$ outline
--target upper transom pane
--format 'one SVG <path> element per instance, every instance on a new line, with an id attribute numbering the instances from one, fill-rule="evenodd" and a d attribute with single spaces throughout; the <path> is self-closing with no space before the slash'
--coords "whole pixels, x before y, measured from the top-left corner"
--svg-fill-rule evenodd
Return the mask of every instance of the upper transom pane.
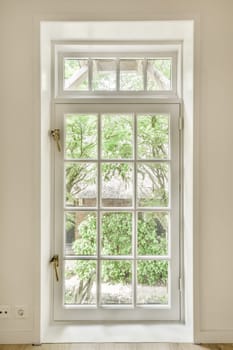
<path id="1" fill-rule="evenodd" d="M 171 90 L 172 88 L 172 59 L 170 58 L 158 58 L 154 59 L 149 59 L 147 62 L 147 90 L 149 91 L 164 90 Z"/>
<path id="2" fill-rule="evenodd" d="M 88 91 L 89 87 L 88 86 L 88 59 L 66 58 L 64 60 L 64 90 L 75 91 Z"/>
<path id="3" fill-rule="evenodd" d="M 116 60 L 112 59 L 96 59 L 94 60 L 93 61 L 93 69 L 92 90 L 94 91 L 107 91 L 116 90 Z"/>
<path id="4" fill-rule="evenodd" d="M 122 59 L 124 60 L 120 60 L 120 90 L 125 91 L 140 91 L 144 89 L 144 80 L 143 59 Z"/>

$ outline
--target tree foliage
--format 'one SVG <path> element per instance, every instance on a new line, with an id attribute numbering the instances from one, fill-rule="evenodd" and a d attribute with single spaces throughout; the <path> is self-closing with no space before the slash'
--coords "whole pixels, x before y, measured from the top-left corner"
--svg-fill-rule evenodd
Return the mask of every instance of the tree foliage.
<path id="1" fill-rule="evenodd" d="M 107 256 L 130 255 L 132 252 L 132 218 L 130 214 L 126 213 L 118 213 L 114 215 L 109 213 L 103 216 L 102 221 L 102 235 L 101 240 L 102 254 Z M 166 228 L 162 226 L 162 222 L 166 227 L 166 219 L 162 216 L 156 220 L 153 216 L 147 214 L 147 218 L 140 216 L 138 222 L 138 253 L 141 255 L 157 255 L 159 256 L 167 254 L 167 241 Z M 163 261 L 144 260 L 139 262 L 137 274 L 138 283 L 148 285 L 163 285 L 167 279 L 167 262 Z M 73 243 L 73 251 L 78 255 L 92 255 L 95 253 L 96 241 L 96 218 L 92 215 L 88 215 L 84 221 L 80 224 L 79 229 L 80 238 Z M 126 284 L 130 282 L 132 273 L 131 270 L 132 267 L 129 261 L 107 261 L 107 264 L 103 264 L 102 273 L 102 280 L 105 282 Z M 75 272 L 81 280 L 85 280 L 89 278 L 91 274 L 95 273 L 95 263 L 88 261 L 78 261 L 76 265 Z"/>
<path id="2" fill-rule="evenodd" d="M 101 119 L 101 140 L 97 138 L 98 122 L 97 115 L 73 114 L 66 116 L 66 131 L 65 146 L 66 157 L 71 161 L 66 163 L 66 200 L 69 205 L 77 206 L 80 194 L 95 183 L 97 174 L 95 164 L 88 164 L 88 159 L 97 159 L 98 147 L 100 141 L 102 158 L 116 161 L 103 163 L 101 167 L 103 181 L 110 181 L 116 174 L 122 181 L 126 185 L 130 184 L 131 179 L 130 172 L 132 165 L 126 162 L 117 162 L 118 159 L 133 159 L 134 153 L 133 141 L 134 135 L 133 129 L 134 123 L 133 115 L 123 114 L 102 114 Z M 138 199 L 140 207 L 166 207 L 168 203 L 168 165 L 162 162 L 150 163 L 148 159 L 164 160 L 169 158 L 169 117 L 165 115 L 153 114 L 137 115 L 137 157 L 145 162 L 137 166 L 138 186 Z M 128 212 L 102 213 L 101 221 L 101 254 L 108 256 L 132 255 L 132 214 Z M 142 212 L 137 215 L 137 251 L 139 256 L 158 256 L 167 255 L 167 243 L 168 221 L 165 213 Z M 89 212 L 77 227 L 78 236 L 72 246 L 73 252 L 78 255 L 94 256 L 96 252 L 96 217 Z M 159 260 L 155 261 L 149 259 L 139 260 L 137 264 L 137 280 L 139 284 L 150 286 L 157 285 L 163 285 L 167 282 L 168 266 L 167 261 Z M 132 263 L 128 260 L 107 260 L 101 263 L 101 278 L 102 282 L 114 284 L 120 283 L 125 284 L 130 283 L 132 279 Z M 76 295 L 79 300 L 84 300 L 89 294 L 96 275 L 96 261 L 79 260 L 74 262 L 73 269 L 69 274 L 78 276 L 80 281 L 79 290 Z M 66 231 L 77 224 L 73 216 L 68 214 Z M 72 159 L 86 159 L 86 162 L 72 162 Z"/>
<path id="3" fill-rule="evenodd" d="M 168 171 L 167 164 L 162 163 L 152 164 L 146 162 L 146 159 L 165 159 L 169 156 L 168 127 L 169 129 L 168 115 L 139 115 L 137 123 L 137 148 L 138 158 L 145 159 L 145 163 L 138 167 L 138 177 L 141 182 L 140 190 L 141 192 L 141 206 L 168 206 L 168 201 L 167 185 L 168 177 Z M 87 164 L 89 159 L 97 159 L 97 117 L 94 115 L 68 115 L 66 119 L 66 157 L 72 159 L 87 159 L 87 163 L 68 163 L 66 167 L 66 181 L 67 197 L 71 202 L 75 202 L 75 198 L 79 197 L 79 193 L 96 181 L 96 168 Z M 133 152 L 133 120 L 131 115 L 102 115 L 102 139 L 100 140 L 102 148 L 102 156 L 107 159 L 128 159 L 132 158 Z M 129 163 L 113 163 L 103 163 L 102 168 L 102 174 L 103 180 L 109 181 L 117 172 L 126 185 L 130 180 L 130 167 Z M 143 192 L 143 182 L 150 181 L 151 185 L 150 194 Z"/>

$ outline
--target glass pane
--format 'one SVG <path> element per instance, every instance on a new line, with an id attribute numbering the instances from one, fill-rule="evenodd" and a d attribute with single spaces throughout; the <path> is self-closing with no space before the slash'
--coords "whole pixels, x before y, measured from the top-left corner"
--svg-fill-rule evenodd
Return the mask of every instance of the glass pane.
<path id="1" fill-rule="evenodd" d="M 132 144 L 133 138 L 133 119 L 131 115 L 115 114 L 111 114 L 109 115 L 102 115 L 102 157 L 108 159 L 125 159 L 132 158 L 133 154 L 133 148 Z"/>
<path id="2" fill-rule="evenodd" d="M 164 207 L 168 206 L 169 200 L 168 186 L 169 170 L 168 164 L 164 163 L 146 163 L 138 165 L 137 171 L 137 189 L 138 207 Z"/>
<path id="3" fill-rule="evenodd" d="M 72 304 L 87 305 L 96 304 L 96 261 L 84 260 L 78 260 L 74 261 L 66 260 L 64 268 L 65 268 L 64 273 L 65 278 L 64 295 L 64 304 Z"/>
<path id="4" fill-rule="evenodd" d="M 152 59 L 148 60 L 147 67 L 147 90 L 151 91 L 162 90 L 171 90 L 171 77 L 172 59 L 170 58 L 162 58 L 160 59 Z"/>
<path id="5" fill-rule="evenodd" d="M 72 114 L 70 115 L 66 115 L 65 120 L 65 148 L 66 146 L 65 155 L 66 158 L 75 159 L 92 159 L 97 157 L 97 115 L 81 114 Z"/>
<path id="6" fill-rule="evenodd" d="M 93 61 L 93 72 L 92 89 L 95 91 L 101 91 L 108 90 L 106 91 L 116 90 L 116 61 L 111 59 L 96 59 L 94 60 Z"/>
<path id="7" fill-rule="evenodd" d="M 88 89 L 88 61 L 87 59 L 65 58 L 64 61 L 64 88 L 65 90 L 74 91 L 87 91 Z"/>
<path id="8" fill-rule="evenodd" d="M 102 216 L 102 255 L 130 255 L 132 252 L 132 213 L 121 212 L 121 213 L 112 212 L 110 213 L 104 213 Z"/>
<path id="9" fill-rule="evenodd" d="M 168 261 L 161 261 L 145 260 L 143 261 L 138 261 L 137 266 L 137 304 L 157 304 L 168 305 Z"/>
<path id="10" fill-rule="evenodd" d="M 153 115 L 137 115 L 137 140 L 138 144 L 137 147 L 138 158 L 143 159 L 167 159 L 169 156 L 169 116 L 163 115 L 151 114 Z"/>
<path id="11" fill-rule="evenodd" d="M 97 189 L 97 168 L 96 164 L 90 163 L 72 163 L 70 162 L 65 164 L 66 189 L 66 206 L 87 207 L 96 207 Z"/>
<path id="12" fill-rule="evenodd" d="M 144 89 L 143 74 L 143 60 L 139 59 L 123 59 L 125 60 L 120 60 L 120 90 L 127 91 L 137 91 L 142 90 Z"/>
<path id="13" fill-rule="evenodd" d="M 132 164 L 126 163 L 103 163 L 102 166 L 102 206 L 107 207 L 131 207 L 132 205 L 133 192 L 132 187 Z"/>
<path id="14" fill-rule="evenodd" d="M 163 255 L 167 255 L 168 251 L 168 226 L 169 214 L 165 212 L 138 212 L 137 233 L 137 241 L 138 255 L 156 255 L 154 256 Z"/>
<path id="15" fill-rule="evenodd" d="M 66 234 L 65 245 L 65 255 L 96 255 L 96 213 L 92 212 L 84 211 L 78 211 L 74 212 L 65 212 L 65 230 Z"/>
<path id="16" fill-rule="evenodd" d="M 127 261 L 105 260 L 107 261 L 102 261 L 101 266 L 101 304 L 109 304 L 113 305 L 120 304 L 132 304 L 132 261 Z"/>

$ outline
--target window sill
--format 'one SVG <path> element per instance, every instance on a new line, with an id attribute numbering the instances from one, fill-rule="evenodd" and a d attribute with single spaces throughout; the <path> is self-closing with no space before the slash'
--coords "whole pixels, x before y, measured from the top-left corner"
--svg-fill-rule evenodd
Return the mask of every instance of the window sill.
<path id="1" fill-rule="evenodd" d="M 87 322 L 74 324 L 71 325 L 58 322 L 52 324 L 47 328 L 47 332 L 43 337 L 42 342 L 50 343 L 75 342 L 119 342 L 176 342 L 185 342 L 189 343 L 193 342 L 192 326 L 180 323 L 162 323 L 147 322 L 133 323 L 124 322 L 115 324 L 110 322 L 103 324 L 94 323 L 92 324 Z"/>

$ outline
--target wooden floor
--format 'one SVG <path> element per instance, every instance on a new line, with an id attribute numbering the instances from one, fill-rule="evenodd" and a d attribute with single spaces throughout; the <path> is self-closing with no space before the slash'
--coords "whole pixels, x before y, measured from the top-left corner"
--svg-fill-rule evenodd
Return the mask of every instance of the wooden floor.
<path id="1" fill-rule="evenodd" d="M 233 344 L 208 344 L 196 345 L 192 344 L 160 343 L 97 343 L 99 344 L 93 343 L 77 343 L 75 344 L 44 344 L 40 346 L 24 345 L 0 345 L 0 350 L 233 350 Z"/>

